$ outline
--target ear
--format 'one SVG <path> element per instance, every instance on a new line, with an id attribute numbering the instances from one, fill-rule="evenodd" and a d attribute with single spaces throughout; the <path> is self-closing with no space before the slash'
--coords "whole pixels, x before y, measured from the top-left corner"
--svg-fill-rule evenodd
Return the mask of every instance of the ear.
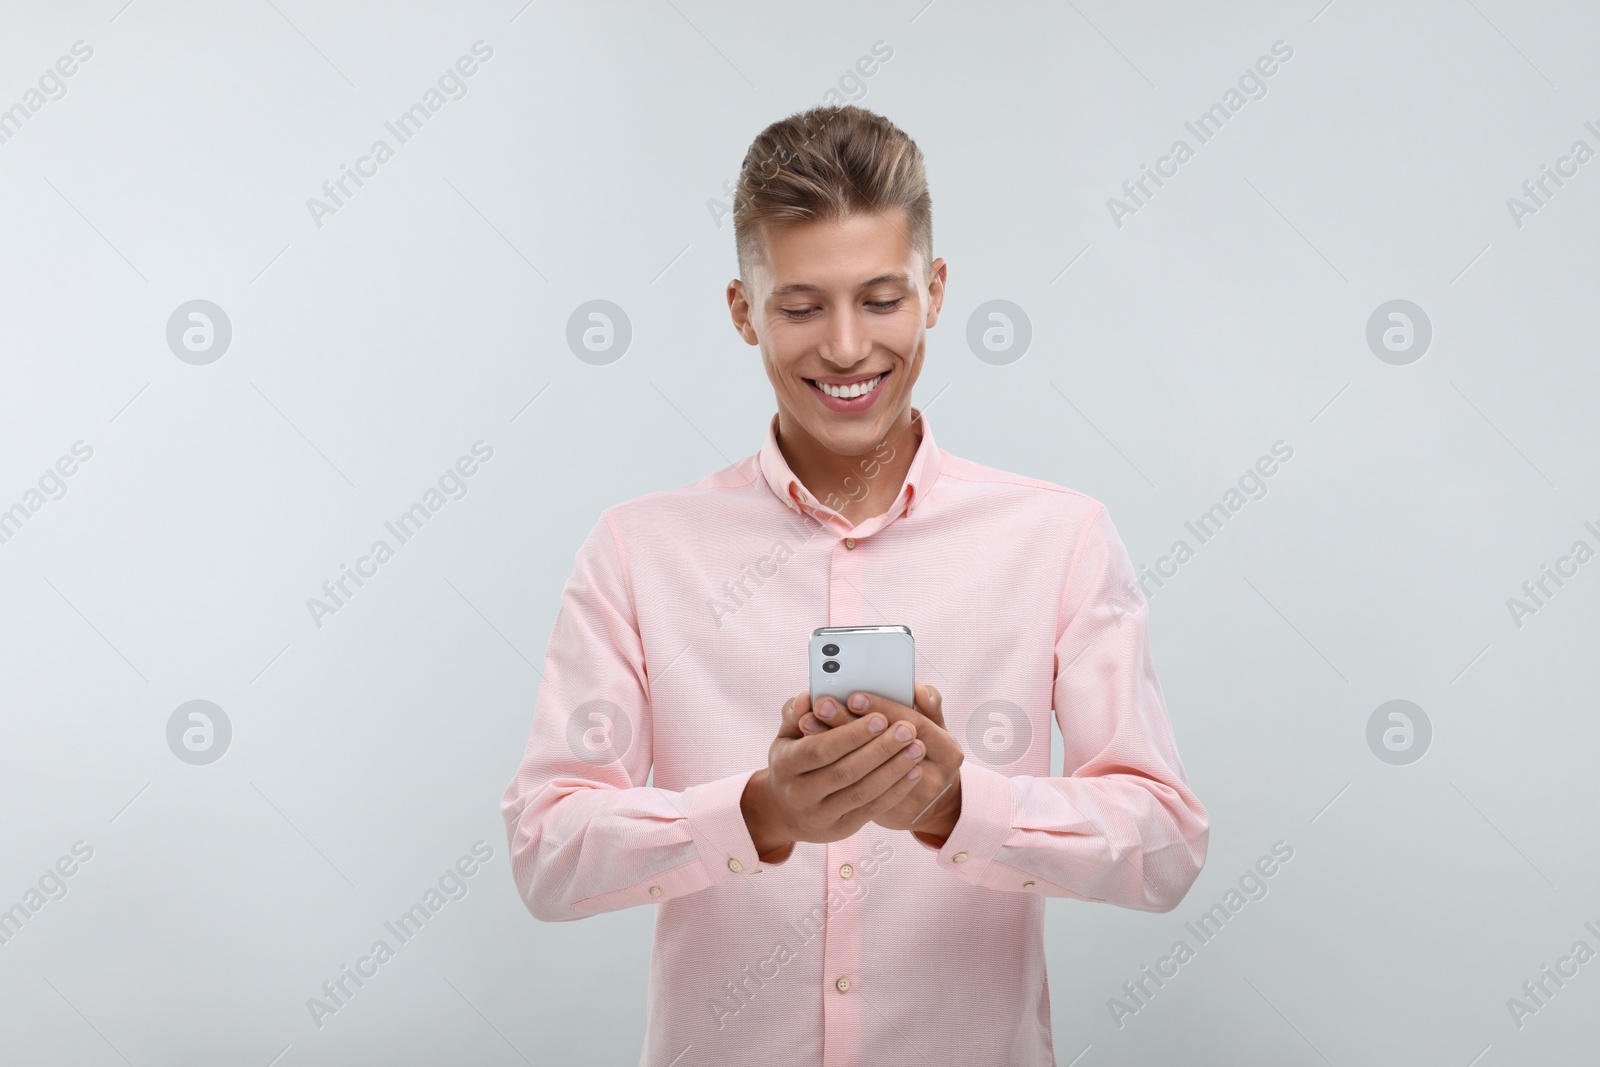
<path id="1" fill-rule="evenodd" d="M 731 317 L 736 330 L 749 346 L 759 345 L 759 338 L 751 317 L 751 310 L 742 279 L 732 279 L 727 288 L 727 297 Z"/>
<path id="2" fill-rule="evenodd" d="M 928 284 L 929 298 L 928 313 L 925 322 L 925 328 L 930 328 L 936 325 L 942 308 L 947 276 L 947 262 L 941 258 L 937 258 L 930 269 L 930 276 Z"/>

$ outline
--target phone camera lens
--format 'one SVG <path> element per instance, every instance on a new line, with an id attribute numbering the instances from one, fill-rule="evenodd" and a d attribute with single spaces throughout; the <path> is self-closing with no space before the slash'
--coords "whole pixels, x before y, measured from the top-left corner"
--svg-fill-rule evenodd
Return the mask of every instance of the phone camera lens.
<path id="1" fill-rule="evenodd" d="M 822 669 L 827 673 L 836 673 L 840 668 L 839 662 L 832 660 L 827 660 L 822 665 Z"/>
<path id="2" fill-rule="evenodd" d="M 830 643 L 823 646 L 822 651 L 825 656 L 834 656 L 838 655 L 840 650 L 838 645 Z"/>

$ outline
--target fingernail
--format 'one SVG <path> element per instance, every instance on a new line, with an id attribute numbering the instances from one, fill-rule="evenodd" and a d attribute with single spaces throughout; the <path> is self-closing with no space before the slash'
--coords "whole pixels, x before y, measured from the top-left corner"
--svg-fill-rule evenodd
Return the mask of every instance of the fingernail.
<path id="1" fill-rule="evenodd" d="M 882 716 L 876 714 L 868 718 L 869 730 L 875 734 L 883 731 L 887 724 L 887 720 Z"/>
<path id="2" fill-rule="evenodd" d="M 914 759 L 920 759 L 924 751 L 923 745 L 919 742 L 913 742 L 905 751 Z"/>
<path id="3" fill-rule="evenodd" d="M 914 767 L 908 772 L 907 776 L 908 780 L 915 781 L 921 777 L 922 771 L 920 765 Z"/>
<path id="4" fill-rule="evenodd" d="M 800 720 L 800 726 L 803 731 L 810 732 L 820 729 L 819 725 L 813 717 L 808 715 Z"/>
<path id="5" fill-rule="evenodd" d="M 895 729 L 895 735 L 897 739 L 903 742 L 911 740 L 912 736 L 912 731 L 908 724 L 902 723 Z"/>
<path id="6" fill-rule="evenodd" d="M 834 716 L 835 710 L 835 705 L 830 698 L 826 698 L 818 704 L 817 713 L 822 719 L 830 719 Z"/>
<path id="7" fill-rule="evenodd" d="M 868 697 L 864 694 L 858 693 L 851 696 L 849 700 L 850 707 L 858 711 L 866 709 L 869 703 Z"/>

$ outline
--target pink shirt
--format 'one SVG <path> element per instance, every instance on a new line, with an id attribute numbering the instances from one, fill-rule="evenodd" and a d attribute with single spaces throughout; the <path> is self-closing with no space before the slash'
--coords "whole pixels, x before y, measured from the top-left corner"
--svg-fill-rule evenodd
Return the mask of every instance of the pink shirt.
<path id="1" fill-rule="evenodd" d="M 556 922 L 639 905 L 657 907 L 642 1067 L 772 1064 L 800 1067 L 1055 1064 L 1042 930 L 1046 897 L 1166 913 L 1179 903 L 1205 863 L 1210 817 L 1188 786 L 1153 665 L 1144 595 L 1105 506 L 1082 493 L 965 461 L 937 448 L 927 420 L 905 483 L 889 511 L 853 527 L 799 484 L 777 447 L 775 415 L 761 452 L 678 490 L 649 494 L 607 509 L 581 544 L 551 638 L 527 749 L 501 803 L 517 888 L 534 917 Z M 740 811 L 747 776 L 765 765 L 784 701 L 809 686 L 806 647 L 813 627 L 905 623 L 914 633 L 917 677 L 942 691 L 945 725 L 963 745 L 961 817 L 942 849 L 871 822 L 846 841 L 798 844 L 781 864 L 760 862 Z M 1064 767 L 1053 777 L 1049 765 L 1051 717 L 1064 735 Z M 880 473 L 868 456 L 861 478 Z"/>

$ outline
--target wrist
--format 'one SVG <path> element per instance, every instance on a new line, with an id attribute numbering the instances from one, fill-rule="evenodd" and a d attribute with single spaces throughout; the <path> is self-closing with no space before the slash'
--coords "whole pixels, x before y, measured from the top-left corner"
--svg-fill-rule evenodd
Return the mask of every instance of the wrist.
<path id="1" fill-rule="evenodd" d="M 762 768 L 751 775 L 741 796 L 741 811 L 757 855 L 764 862 L 780 862 L 787 857 L 795 840 L 784 829 L 778 816 L 776 803 L 771 793 L 768 768 Z"/>
<path id="2" fill-rule="evenodd" d="M 958 775 L 953 781 L 949 792 L 934 812 L 930 812 L 919 828 L 915 831 L 929 843 L 941 848 L 958 823 L 961 810 L 961 783 Z"/>

